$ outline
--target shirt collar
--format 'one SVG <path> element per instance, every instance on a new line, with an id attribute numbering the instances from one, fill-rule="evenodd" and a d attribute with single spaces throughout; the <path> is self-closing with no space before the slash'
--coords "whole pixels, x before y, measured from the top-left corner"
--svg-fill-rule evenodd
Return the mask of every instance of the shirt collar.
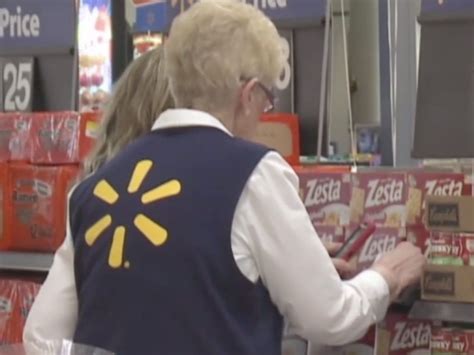
<path id="1" fill-rule="evenodd" d="M 230 135 L 232 135 L 230 131 L 215 117 L 205 112 L 187 109 L 169 109 L 162 113 L 156 120 L 151 130 L 158 130 L 170 128 L 197 126 L 203 126 L 216 128 Z"/>

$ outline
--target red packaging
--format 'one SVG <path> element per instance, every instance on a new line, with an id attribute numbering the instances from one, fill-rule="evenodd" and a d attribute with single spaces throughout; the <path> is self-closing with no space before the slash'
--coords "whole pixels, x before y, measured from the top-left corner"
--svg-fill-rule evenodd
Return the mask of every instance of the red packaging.
<path id="1" fill-rule="evenodd" d="M 11 225 L 12 221 L 11 208 L 11 201 L 9 193 L 10 189 L 8 169 L 8 164 L 4 163 L 0 163 L 0 250 L 6 249 L 11 239 Z"/>
<path id="2" fill-rule="evenodd" d="M 376 330 L 376 349 L 375 354 L 380 355 L 408 355 L 412 354 L 421 355 L 430 355 L 430 343 L 432 322 L 428 321 L 415 320 L 409 319 L 407 314 L 399 311 L 389 310 L 384 321 L 378 324 Z"/>
<path id="3" fill-rule="evenodd" d="M 97 131 L 99 118 L 100 116 L 96 113 L 89 113 L 79 114 L 75 112 L 56 112 L 52 113 L 35 113 L 32 121 L 30 137 L 32 147 L 30 161 L 36 164 L 71 164 L 80 163 L 92 148 Z"/>
<path id="4" fill-rule="evenodd" d="M 430 195 L 447 196 L 461 196 L 465 188 L 464 183 L 465 178 L 464 174 L 458 173 L 441 173 L 421 171 L 417 171 L 413 172 L 409 172 L 407 176 L 408 186 L 407 215 L 407 225 L 422 225 L 425 206 L 425 198 Z"/>
<path id="5" fill-rule="evenodd" d="M 318 235 L 323 242 L 327 242 L 342 243 L 345 241 L 345 236 L 346 238 L 344 227 L 338 226 L 337 226 L 316 225 L 315 228 L 318 234 Z"/>
<path id="6" fill-rule="evenodd" d="M 53 252 L 59 247 L 65 236 L 67 193 L 78 173 L 78 168 L 74 166 L 48 167 L 42 167 L 23 164 L 10 165 L 9 171 L 11 191 L 12 229 L 12 234 L 8 244 L 8 250 L 42 251 Z"/>
<path id="7" fill-rule="evenodd" d="M 14 160 L 21 161 L 27 160 L 29 158 L 30 148 L 28 136 L 31 124 L 31 114 L 5 113 L 0 113 L 0 162 L 5 162 Z"/>
<path id="8" fill-rule="evenodd" d="M 407 240 L 416 246 L 421 249 L 422 253 L 428 258 L 430 253 L 430 244 L 431 246 L 430 237 L 430 233 L 423 224 L 420 226 L 411 226 L 406 229 Z"/>
<path id="9" fill-rule="evenodd" d="M 398 228 L 378 227 L 373 234 L 364 245 L 353 261 L 356 265 L 357 270 L 361 271 L 370 267 L 378 257 L 394 249 L 400 243 L 406 239 L 406 228 Z M 348 236 L 355 228 L 349 228 L 345 235 Z"/>
<path id="10" fill-rule="evenodd" d="M 449 233 L 434 231 L 430 231 L 430 250 L 429 261 L 431 264 L 446 265 L 454 265 L 453 242 L 453 234 Z"/>
<path id="11" fill-rule="evenodd" d="M 310 168 L 299 168 L 295 169 L 300 179 L 300 193 L 306 208 L 314 226 L 319 225 L 344 226 L 349 225 L 350 219 L 351 185 L 350 173 L 325 173 L 321 172 L 316 168 Z"/>
<path id="12" fill-rule="evenodd" d="M 15 307 L 16 293 L 16 289 L 12 281 L 6 280 L 0 280 L 0 345 L 10 344 L 18 342 L 21 342 L 21 338 L 18 333 L 19 327 L 19 314 L 17 308 Z"/>
<path id="13" fill-rule="evenodd" d="M 23 330 L 26 320 L 28 314 L 34 299 L 39 291 L 40 285 L 35 283 L 16 280 L 10 280 L 0 279 L 0 345 L 21 343 Z"/>
<path id="14" fill-rule="evenodd" d="M 453 350 L 452 345 L 452 338 L 453 334 L 451 329 L 445 328 L 433 328 L 431 338 L 430 344 L 431 354 L 436 355 L 451 355 Z"/>
<path id="15" fill-rule="evenodd" d="M 362 172 L 352 175 L 352 180 L 351 221 L 354 223 L 359 224 L 364 221 L 376 224 L 377 226 L 394 227 L 404 227 L 406 223 L 406 205 L 408 193 L 408 189 L 406 183 L 406 174 L 402 172 Z"/>
<path id="16" fill-rule="evenodd" d="M 462 233 L 453 233 L 452 240 L 453 245 L 452 250 L 453 257 L 456 265 L 467 265 L 474 266 L 474 234 Z"/>

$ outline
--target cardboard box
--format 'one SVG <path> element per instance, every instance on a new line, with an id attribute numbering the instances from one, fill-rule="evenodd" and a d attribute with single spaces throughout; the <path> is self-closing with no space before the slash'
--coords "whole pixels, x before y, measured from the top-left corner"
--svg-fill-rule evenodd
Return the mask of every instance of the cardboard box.
<path id="1" fill-rule="evenodd" d="M 92 149 L 98 129 L 98 124 L 100 117 L 97 113 L 91 113 L 79 114 L 75 112 L 53 112 L 51 113 L 36 113 L 33 118 L 30 133 L 30 139 L 32 147 L 30 157 L 30 161 L 35 164 L 71 164 L 80 163 Z"/>
<path id="2" fill-rule="evenodd" d="M 390 227 L 404 227 L 406 224 L 406 206 L 408 195 L 408 188 L 406 182 L 406 173 L 396 171 L 394 172 L 372 171 L 370 172 L 360 172 L 352 175 L 352 179 L 351 220 L 352 223 L 359 224 L 364 221 L 374 223 L 379 226 Z"/>
<path id="3" fill-rule="evenodd" d="M 466 196 L 451 197 L 441 196 L 429 196 L 426 200 L 427 207 L 425 214 L 425 220 L 427 229 L 450 232 L 461 232 L 474 233 L 474 197 Z"/>
<path id="4" fill-rule="evenodd" d="M 460 196 L 463 194 L 465 187 L 464 182 L 465 178 L 464 174 L 458 173 L 450 173 L 423 171 L 415 171 L 417 170 L 407 172 L 408 191 L 407 212 L 407 225 L 422 225 L 425 208 L 425 198 L 428 196 Z"/>
<path id="5" fill-rule="evenodd" d="M 429 264 L 425 268 L 422 279 L 422 299 L 427 300 L 436 301 L 457 302 L 474 303 L 474 267 L 470 266 L 436 265 Z"/>
<path id="6" fill-rule="evenodd" d="M 347 226 L 350 222 L 351 184 L 351 177 L 349 173 L 326 173 L 322 172 L 317 168 L 299 168 L 295 169 L 300 181 L 300 194 L 314 226 L 318 225 Z"/>
<path id="7" fill-rule="evenodd" d="M 346 236 L 344 227 L 340 226 L 320 225 L 316 225 L 315 228 L 318 235 L 323 242 L 328 242 L 343 243 L 345 240 Z"/>
<path id="8" fill-rule="evenodd" d="M 393 310 L 389 310 L 384 320 L 377 325 L 376 330 L 376 336 L 375 355 L 430 355 L 430 345 L 432 322 L 428 321 L 416 320 L 409 319 L 407 314 L 403 312 Z"/>
<path id="9" fill-rule="evenodd" d="M 287 160 L 290 165 L 299 165 L 300 149 L 299 124 L 298 116 L 285 113 L 274 113 L 272 114 L 266 114 L 262 116 L 258 125 L 256 135 L 253 140 L 259 143 L 276 150 Z"/>
<path id="10" fill-rule="evenodd" d="M 38 251 L 53 252 L 59 247 L 64 239 L 66 228 L 66 215 L 67 193 L 78 173 L 78 168 L 74 166 L 48 167 L 42 167 L 23 164 L 17 164 L 9 166 L 10 191 L 11 200 L 10 204 L 12 225 L 10 236 L 6 242 L 6 248 L 10 250 Z"/>

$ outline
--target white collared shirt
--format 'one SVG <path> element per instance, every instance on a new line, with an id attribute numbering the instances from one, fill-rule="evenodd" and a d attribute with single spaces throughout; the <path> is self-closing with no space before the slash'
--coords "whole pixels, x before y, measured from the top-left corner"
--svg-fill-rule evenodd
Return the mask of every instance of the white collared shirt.
<path id="1" fill-rule="evenodd" d="M 262 159 L 250 177 L 243 191 L 236 209 L 232 227 L 231 242 L 234 257 L 241 272 L 254 283 L 260 278 L 269 291 L 271 298 L 281 313 L 290 323 L 296 333 L 319 344 L 336 345 L 351 342 L 362 336 L 370 325 L 384 318 L 389 302 L 389 292 L 388 285 L 380 274 L 370 270 L 361 273 L 350 281 L 341 280 L 327 252 L 316 233 L 298 193 L 298 176 L 277 152 L 269 152 Z M 24 338 L 25 342 L 72 338 L 77 320 L 78 303 L 74 277 L 74 249 L 69 226 L 64 243 L 57 252 L 50 272 L 32 308 L 25 327 Z M 153 130 L 175 127 L 196 126 L 210 126 L 231 134 L 216 118 L 203 112 L 179 109 L 165 111 L 154 124 Z"/>

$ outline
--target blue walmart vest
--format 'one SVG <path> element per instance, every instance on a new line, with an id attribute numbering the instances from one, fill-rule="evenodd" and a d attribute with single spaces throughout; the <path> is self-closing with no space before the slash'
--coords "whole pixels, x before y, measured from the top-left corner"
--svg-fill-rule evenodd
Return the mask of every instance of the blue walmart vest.
<path id="1" fill-rule="evenodd" d="M 193 127 L 155 131 L 131 144 L 124 151 L 77 187 L 71 197 L 70 208 L 71 231 L 75 247 L 75 273 L 79 304 L 78 321 L 74 341 L 110 350 L 120 355 L 281 355 L 282 319 L 261 282 L 253 284 L 243 276 L 235 263 L 231 247 L 231 229 L 235 209 L 246 182 L 260 160 L 267 152 L 266 148 L 231 137 L 219 130 L 208 127 Z"/>

